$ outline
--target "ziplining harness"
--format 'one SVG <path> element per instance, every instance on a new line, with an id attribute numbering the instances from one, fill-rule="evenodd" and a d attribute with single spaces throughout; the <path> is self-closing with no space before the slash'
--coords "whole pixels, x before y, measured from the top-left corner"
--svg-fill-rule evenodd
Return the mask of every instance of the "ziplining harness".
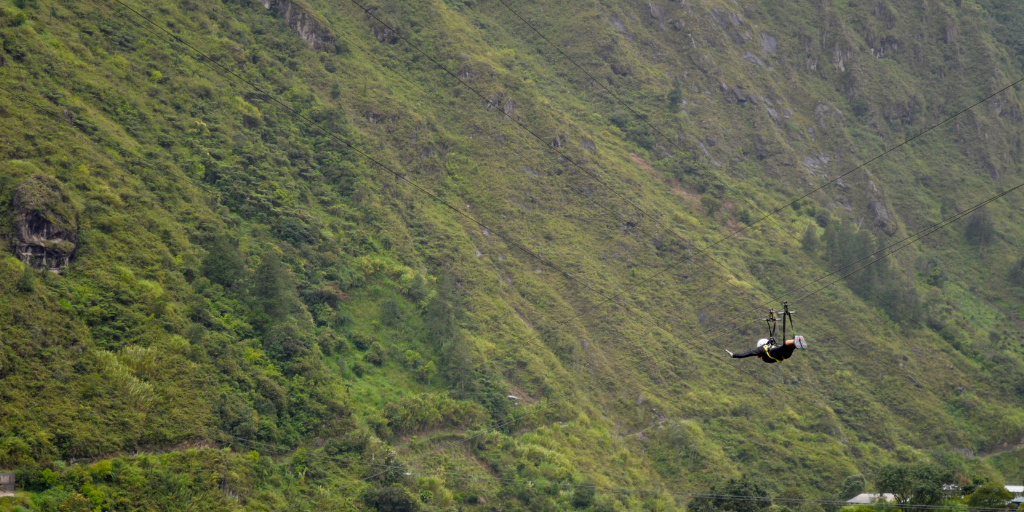
<path id="1" fill-rule="evenodd" d="M 778 316 L 782 317 L 782 344 L 785 345 L 787 325 L 787 317 L 789 324 L 795 326 L 792 316 L 793 311 L 789 309 L 788 302 L 783 302 L 783 311 L 777 311 L 770 307 L 768 311 L 768 317 L 764 319 L 766 321 L 768 329 L 768 342 L 763 346 L 765 356 L 774 361 L 779 362 L 783 360 L 773 358 L 770 354 L 770 350 L 779 346 L 775 338 Z"/>

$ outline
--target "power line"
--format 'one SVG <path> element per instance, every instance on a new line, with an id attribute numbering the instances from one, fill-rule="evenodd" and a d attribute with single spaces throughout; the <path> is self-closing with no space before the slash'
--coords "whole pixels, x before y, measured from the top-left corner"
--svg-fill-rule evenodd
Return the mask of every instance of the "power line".
<path id="1" fill-rule="evenodd" d="M 121 0 L 114 0 L 120 5 L 159 30 L 168 35 L 180 44 L 188 48 L 201 57 L 206 64 L 216 71 L 218 68 L 228 75 L 246 84 L 258 93 L 296 117 L 303 120 L 331 138 L 344 144 L 399 179 L 408 183 L 421 192 L 473 223 L 496 234 L 511 246 L 519 249 L 529 256 L 553 268 L 566 278 L 574 281 L 597 294 L 604 296 L 601 292 L 594 290 L 571 275 L 556 265 L 492 228 L 420 186 L 345 140 L 324 129 L 320 125 L 289 106 L 257 85 L 212 59 L 203 52 L 126 4 Z M 572 396 L 578 395 L 583 389 L 579 389 Z"/>
<path id="2" fill-rule="evenodd" d="M 370 157 L 364 153 L 360 152 L 353 147 L 353 150 L 362 155 L 366 156 L 372 161 L 383 167 L 393 173 L 395 172 L 391 171 L 388 169 L 379 162 Z M 289 109 L 288 109 L 288 105 L 285 104 L 279 100 L 271 96 L 270 99 L 283 105 L 286 109 L 291 110 Z M 466 214 L 461 212 L 459 209 L 455 208 L 450 205 L 445 204 L 445 206 L 449 207 L 449 208 L 461 213 L 462 215 L 466 215 Z M 485 225 L 474 219 L 472 220 L 479 225 L 483 226 Z M 524 250 L 524 251 L 527 255 L 531 255 L 531 254 L 528 250 Z M 353 145 L 345 141 L 345 143 L 351 147 Z M 266 95 L 266 93 L 260 90 L 260 92 L 264 95 Z M 503 240 L 506 240 L 507 244 L 509 242 L 511 242 L 503 238 Z M 430 194 L 429 191 L 427 191 L 425 192 L 429 195 Z M 405 181 L 406 179 L 408 183 L 408 178 L 404 178 Z M 258 90 L 260 89 L 257 87 L 253 87 L 255 88 Z M 396 177 L 403 178 L 402 176 L 398 176 Z M 120 1 L 118 2 L 123 4 L 121 5 L 125 5 L 121 2 Z M 250 85 L 254 85 L 252 84 L 250 83 Z M 293 113 L 295 112 L 293 111 L 292 111 Z M 300 116 L 299 116 L 300 118 L 302 117 Z"/>
<path id="3" fill-rule="evenodd" d="M 549 484 L 561 488 L 592 488 L 620 494 L 627 493 L 678 496 L 695 498 L 718 499 L 729 501 L 745 501 L 828 504 L 833 505 L 848 505 L 848 501 L 822 499 L 788 498 L 765 496 L 693 492 L 673 491 L 614 486 L 601 486 L 585 483 L 577 484 L 565 482 L 549 482 Z M 395 470 L 412 473 L 453 476 L 457 478 L 493 481 L 505 484 L 526 483 L 537 483 L 536 479 L 522 478 L 507 478 L 491 475 L 481 476 L 481 475 L 436 469 L 424 470 L 417 470 L 404 464 L 389 464 L 329 455 L 310 453 L 310 457 L 326 460 L 338 461 L 350 464 L 358 464 L 385 469 L 379 475 Z M 924 510 L 942 510 L 947 509 L 977 511 L 1007 511 L 1003 508 L 915 504 L 898 504 L 897 507 Z M 249 442 L 253 444 L 273 446 L 273 444 L 258 442 Z M 867 505 L 894 506 L 887 503 L 866 504 Z"/>

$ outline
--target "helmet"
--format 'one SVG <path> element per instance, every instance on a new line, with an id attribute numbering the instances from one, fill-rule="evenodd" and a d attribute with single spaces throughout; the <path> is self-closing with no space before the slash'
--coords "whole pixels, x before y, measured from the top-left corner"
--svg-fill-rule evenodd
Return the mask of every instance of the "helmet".
<path id="1" fill-rule="evenodd" d="M 764 338 L 763 338 L 759 340 L 758 339 L 757 346 L 759 348 L 767 344 L 769 340 Z"/>

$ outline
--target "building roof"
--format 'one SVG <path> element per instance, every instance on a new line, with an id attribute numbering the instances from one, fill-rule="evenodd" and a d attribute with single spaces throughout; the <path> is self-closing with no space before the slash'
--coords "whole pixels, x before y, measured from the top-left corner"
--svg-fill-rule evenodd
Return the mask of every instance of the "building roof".
<path id="1" fill-rule="evenodd" d="M 1024 485 L 1005 485 L 1005 489 L 1011 493 L 1020 494 L 1024 493 Z"/>
<path id="2" fill-rule="evenodd" d="M 880 494 L 862 493 L 848 500 L 847 503 L 854 504 L 869 504 L 878 501 Z M 895 500 L 894 494 L 886 493 L 880 496 L 887 502 L 891 502 Z"/>

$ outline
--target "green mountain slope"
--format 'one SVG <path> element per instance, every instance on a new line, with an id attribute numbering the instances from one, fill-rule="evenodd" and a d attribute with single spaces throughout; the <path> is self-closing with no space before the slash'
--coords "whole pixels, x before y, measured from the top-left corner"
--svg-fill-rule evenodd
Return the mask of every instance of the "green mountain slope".
<path id="1" fill-rule="evenodd" d="M 1024 76 L 1024 6 L 1004 0 L 533 2 L 446 0 L 416 2 L 270 1 L 179 2 L 4 0 L 0 28 L 0 247 L 0 469 L 16 470 L 21 492 L 0 505 L 38 510 L 523 509 L 674 510 L 731 478 L 753 479 L 770 495 L 834 501 L 848 475 L 874 476 L 885 463 L 935 462 L 954 472 L 958 482 L 1024 479 L 1023 192 L 1012 192 L 974 213 L 967 209 L 1022 182 L 1022 88 L 1003 89 Z M 728 358 L 722 349 L 745 350 L 763 335 L 763 309 L 789 299 L 811 347 L 778 366 Z M 964 211 L 965 217 L 855 273 L 879 250 Z"/>

